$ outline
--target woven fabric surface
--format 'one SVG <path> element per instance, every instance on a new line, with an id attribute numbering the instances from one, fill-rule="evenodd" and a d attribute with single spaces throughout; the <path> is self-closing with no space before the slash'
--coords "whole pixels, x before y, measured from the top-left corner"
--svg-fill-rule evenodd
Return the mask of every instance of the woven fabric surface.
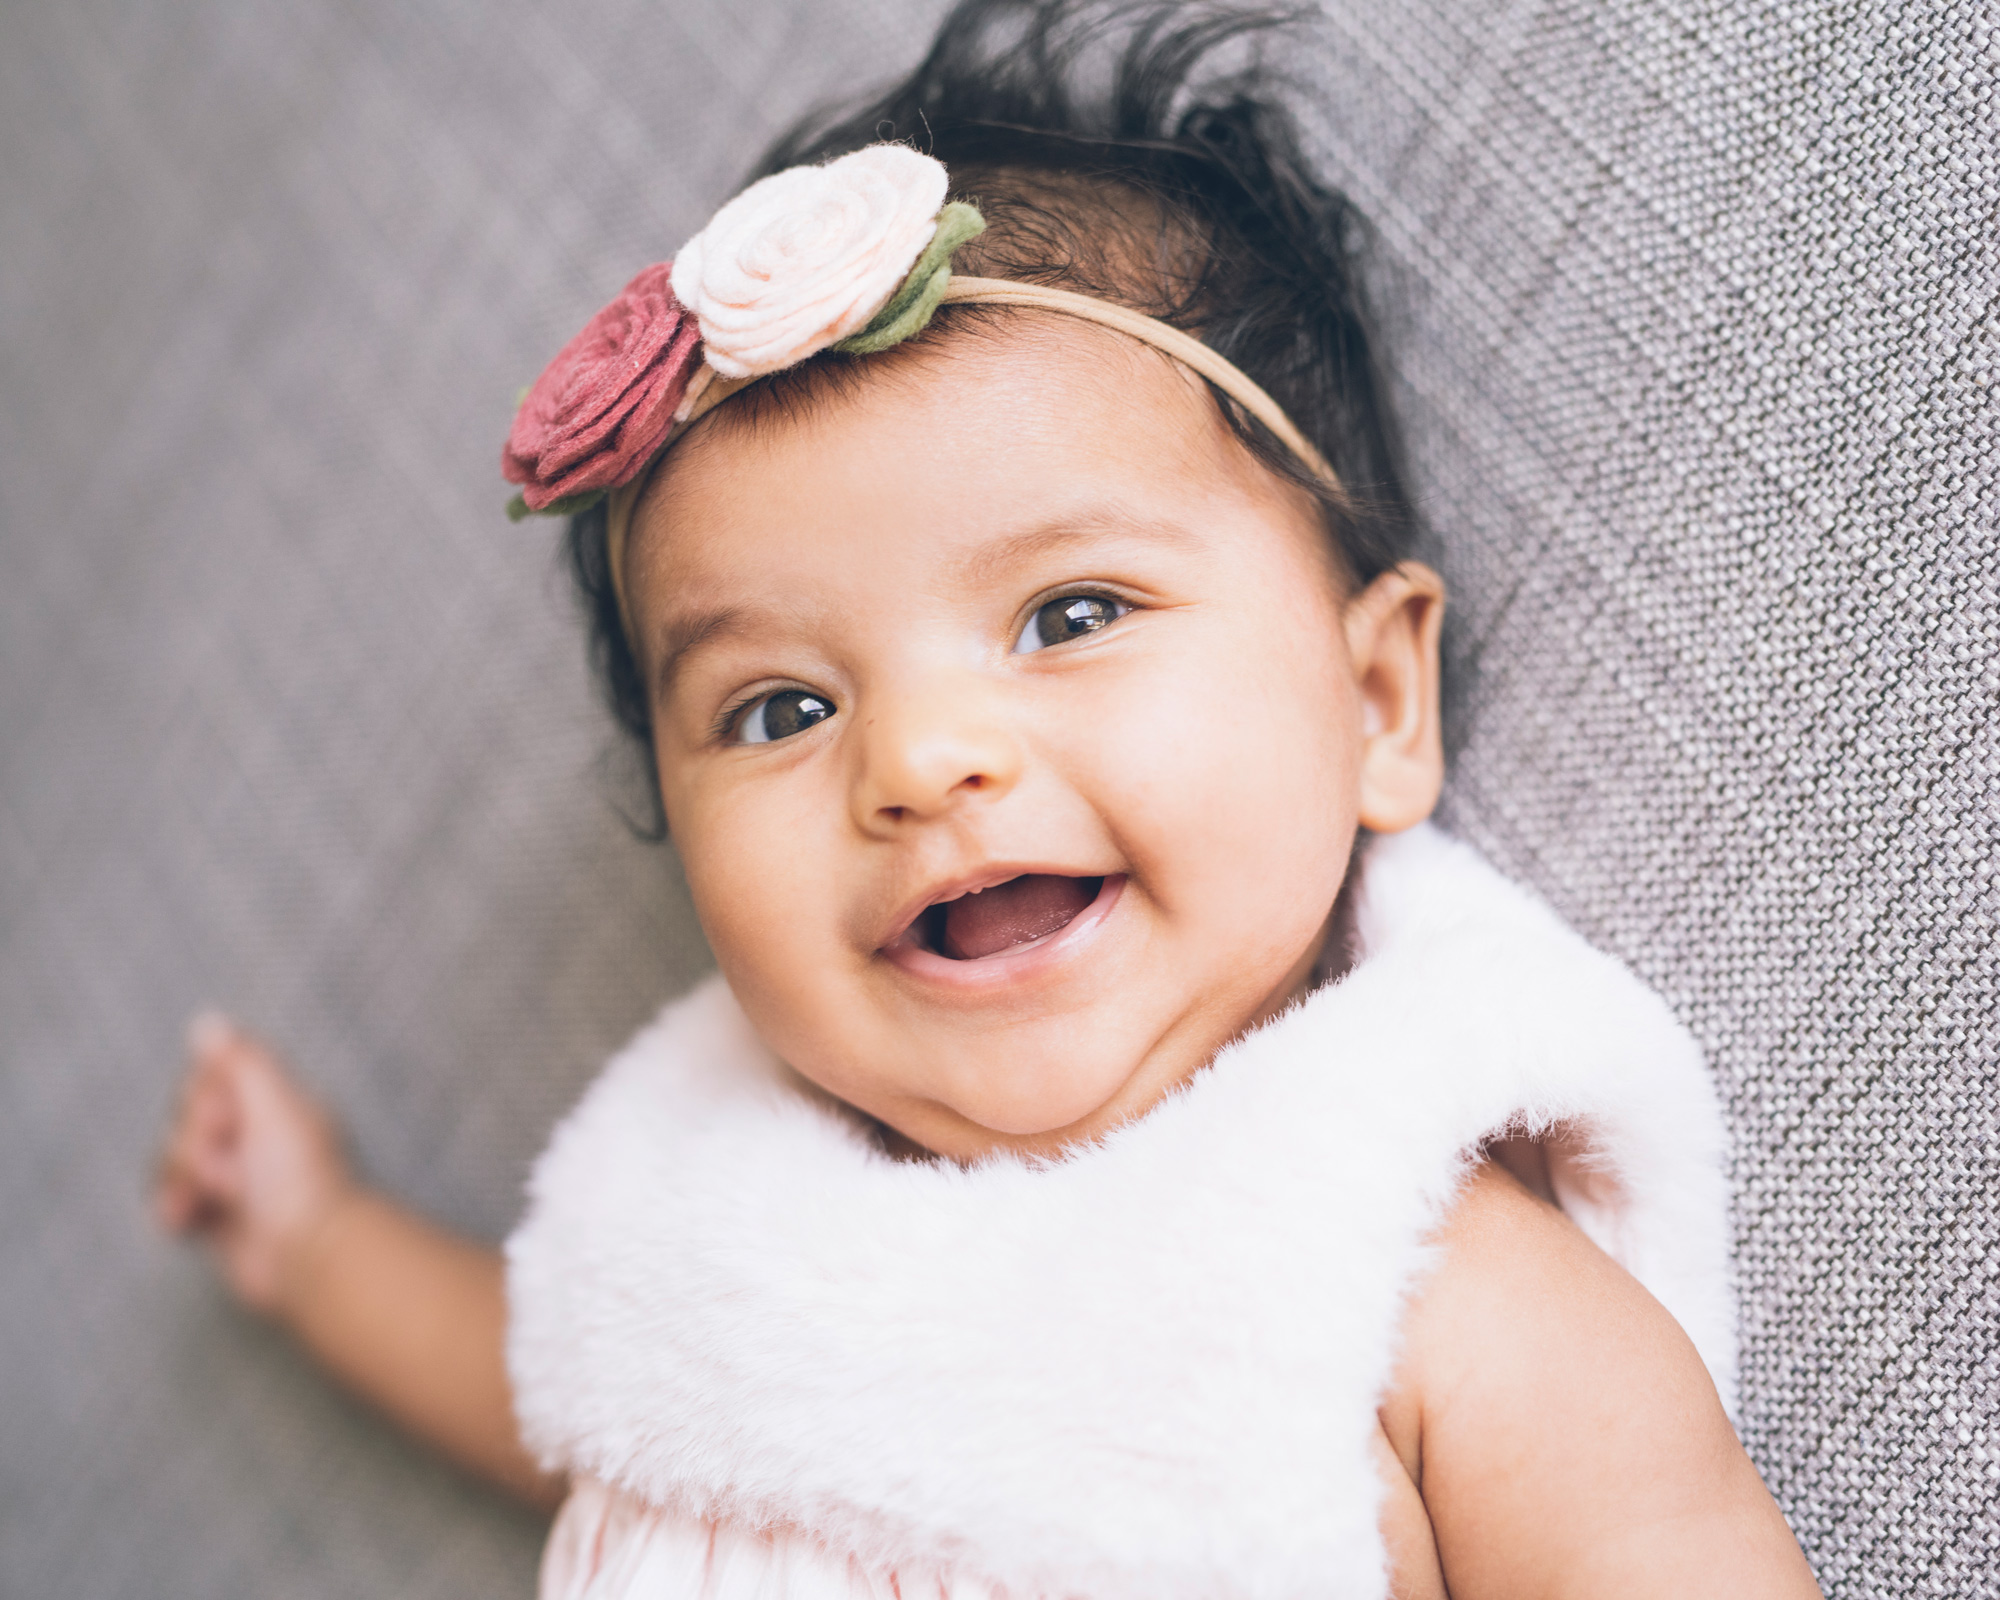
<path id="1" fill-rule="evenodd" d="M 735 7 L 618 3 L 135 7 L 90 1 L 9 8 L 0 41 L 0 357 L 0 540 L 0 1208 L 0 1596 L 479 1596 L 530 1594 L 542 1528 L 405 1443 L 232 1307 L 195 1256 L 153 1236 L 142 1185 L 177 1076 L 181 1022 L 201 1002 L 224 1003 L 281 1044 L 346 1122 L 365 1172 L 395 1193 L 477 1235 L 501 1236 L 549 1126 L 624 1034 L 709 964 L 668 852 L 633 839 L 614 809 L 623 796 L 549 524 L 509 525 L 498 459 L 515 393 L 639 264 L 668 254 L 725 195 L 752 152 L 810 97 L 916 50 L 928 18 L 865 2 Z"/>
<path id="2" fill-rule="evenodd" d="M 1379 232 L 1382 294 L 1397 328 L 1392 357 L 1428 520 L 1459 603 L 1452 648 L 1460 734 L 1446 819 L 1667 993 L 1710 1052 L 1734 1127 L 1736 1257 L 1744 1315 L 1742 1432 L 1832 1596 L 2000 1594 L 2000 589 L 2000 24 L 1985 4 L 1613 3 L 1338 11 L 1323 84 L 1334 167 Z"/>
<path id="3" fill-rule="evenodd" d="M 698 226 L 763 139 L 802 105 L 910 60 L 940 7 L 889 0 L 527 3 L 139 8 L 82 0 L 13 7 L 0 51 L 0 552 L 0 1595 L 525 1595 L 540 1530 L 395 1437 L 228 1305 L 196 1261 L 150 1234 L 140 1198 L 188 1010 L 215 999 L 280 1040 L 345 1120 L 371 1177 L 467 1230 L 500 1234 L 546 1128 L 623 1031 L 707 964 L 670 857 L 629 837 L 547 528 L 506 526 L 496 459 L 512 394 L 611 291 Z M 1372 225 L 1369 265 L 1427 527 L 1453 587 L 1456 759 L 1447 819 L 1664 990 L 1710 1050 L 1734 1124 L 1746 1438 L 1833 1597 L 2000 1594 L 1996 787 L 2000 782 L 2000 24 L 1969 0 L 1532 0 L 1338 4 L 1298 72 L 1315 137 Z"/>

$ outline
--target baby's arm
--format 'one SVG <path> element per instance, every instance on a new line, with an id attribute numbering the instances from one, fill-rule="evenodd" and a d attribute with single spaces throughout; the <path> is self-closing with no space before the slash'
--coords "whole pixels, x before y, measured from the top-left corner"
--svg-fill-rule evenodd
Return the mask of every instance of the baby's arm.
<path id="1" fill-rule="evenodd" d="M 1442 1234 L 1443 1260 L 1412 1306 L 1401 1378 L 1382 1422 L 1423 1498 L 1453 1600 L 1507 1597 L 1728 1595 L 1813 1600 L 1820 1593 L 1796 1542 L 1737 1439 L 1694 1347 L 1664 1308 L 1554 1208 L 1491 1163 L 1480 1170 Z"/>
<path id="2" fill-rule="evenodd" d="M 285 1326 L 335 1375 L 402 1425 L 472 1470 L 537 1504 L 554 1504 L 562 1485 L 541 1472 L 519 1442 L 504 1363 L 505 1305 L 499 1255 L 440 1230 L 354 1181 L 330 1120 L 260 1043 L 213 1015 L 190 1029 L 190 1068 L 157 1180 L 154 1203 L 165 1227 L 204 1238 L 232 1290 L 245 1304 Z"/>

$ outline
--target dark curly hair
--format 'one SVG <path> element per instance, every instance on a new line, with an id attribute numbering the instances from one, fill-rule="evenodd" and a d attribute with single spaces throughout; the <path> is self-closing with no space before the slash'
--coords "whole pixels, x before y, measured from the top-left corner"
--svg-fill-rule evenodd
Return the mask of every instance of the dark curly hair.
<path id="1" fill-rule="evenodd" d="M 752 176 L 833 158 L 882 139 L 908 141 L 946 164 L 953 196 L 977 203 L 989 230 L 956 254 L 960 271 L 1050 284 L 1118 301 L 1195 333 L 1266 389 L 1335 468 L 1341 487 L 1328 487 L 1226 395 L 1210 391 L 1234 431 L 1270 471 L 1313 492 L 1348 581 L 1362 586 L 1410 555 L 1414 534 L 1352 258 L 1355 218 L 1346 200 L 1315 176 L 1285 101 L 1291 88 L 1271 62 L 1272 47 L 1310 14 L 1197 3 L 1079 3 L 1075 0 L 961 0 L 946 17 L 927 56 L 907 78 L 876 98 L 812 114 L 776 143 Z M 655 836 L 664 832 L 651 753 L 649 699 L 620 619 L 607 558 L 603 504 L 570 521 L 568 560 L 591 628 L 593 661 L 614 717 L 647 756 Z M 746 390 L 732 407 L 784 408 L 873 358 L 824 354 Z M 922 338 L 952 337 L 998 326 L 990 307 L 945 306 Z"/>

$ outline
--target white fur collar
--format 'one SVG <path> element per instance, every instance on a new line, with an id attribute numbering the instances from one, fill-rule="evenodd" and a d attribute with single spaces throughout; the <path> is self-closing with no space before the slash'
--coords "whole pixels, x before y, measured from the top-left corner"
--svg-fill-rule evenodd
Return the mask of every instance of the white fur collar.
<path id="1" fill-rule="evenodd" d="M 1564 1205 L 1677 1315 L 1730 1400 L 1734 1362 L 1718 1115 L 1695 1046 L 1657 997 L 1462 846 L 1425 827 L 1372 845 L 1358 911 L 1362 960 L 1346 978 L 1224 1052 L 1191 1086 L 1097 1147 L 1041 1169 L 1002 1160 L 971 1169 L 888 1160 L 844 1113 L 804 1089 L 755 1037 L 720 980 L 668 1007 L 611 1065 L 560 1129 L 534 1173 L 530 1214 L 510 1243 L 511 1365 L 524 1429 L 547 1460 L 695 1518 L 796 1530 L 865 1568 L 950 1572 L 1020 1595 L 1378 1597 L 1387 1592 L 1370 1439 L 1393 1361 L 1401 1302 L 1478 1140 L 1500 1129 L 1585 1129 L 1593 1153 L 1568 1179 Z"/>

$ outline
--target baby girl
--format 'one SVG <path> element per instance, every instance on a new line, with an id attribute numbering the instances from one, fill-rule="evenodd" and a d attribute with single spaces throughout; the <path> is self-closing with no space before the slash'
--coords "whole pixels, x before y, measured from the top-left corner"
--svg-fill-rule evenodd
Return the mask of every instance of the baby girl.
<path id="1" fill-rule="evenodd" d="M 235 1288 L 408 1426 L 520 1492 L 563 1502 L 542 1571 L 545 1595 L 1415 1596 L 1817 1594 L 1811 1574 L 1728 1421 L 1733 1357 L 1717 1115 L 1695 1048 L 1656 997 L 1426 821 L 1440 793 L 1439 578 L 1410 558 L 1390 435 L 1347 262 L 1343 205 L 1315 180 L 1253 54 L 1267 22 L 1206 10 L 1122 8 L 1105 34 L 1053 0 L 966 0 L 913 76 L 880 101 L 794 137 L 671 263 L 644 269 L 527 394 L 503 459 L 523 511 L 563 513 L 615 712 L 643 743 L 719 974 L 640 1033 L 554 1136 L 505 1266 L 353 1184 L 326 1122 L 255 1040 L 208 1018 L 159 1186 L 162 1215 L 211 1239 Z"/>

